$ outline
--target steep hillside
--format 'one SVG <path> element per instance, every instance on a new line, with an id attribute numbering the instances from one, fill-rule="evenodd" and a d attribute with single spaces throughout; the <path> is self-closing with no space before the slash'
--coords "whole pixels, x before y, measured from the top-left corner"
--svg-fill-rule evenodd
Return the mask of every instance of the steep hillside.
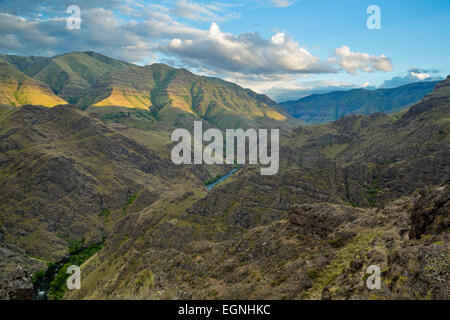
<path id="1" fill-rule="evenodd" d="M 36 57 L 0 56 L 0 59 L 13 65 L 29 76 L 48 84 L 54 93 L 70 103 L 76 103 L 81 97 L 91 86 L 97 80 L 109 72 L 124 69 L 132 65 L 121 61 L 120 61 L 92 52 L 74 52 L 57 56 L 50 58 Z"/>
<path id="2" fill-rule="evenodd" d="M 118 219 L 157 202 L 165 202 L 164 198 L 174 199 L 189 191 L 194 198 L 205 191 L 202 180 L 185 168 L 176 167 L 169 159 L 163 158 L 149 148 L 132 140 L 118 130 L 114 129 L 70 106 L 57 107 L 52 109 L 33 106 L 25 106 L 21 108 L 0 107 L 0 210 L 1 248 L 20 248 L 13 251 L 23 254 L 15 259 L 26 262 L 29 257 L 54 262 L 67 252 L 68 245 L 74 241 L 97 241 L 107 234 Z M 4 265 L 14 265 L 14 261 L 0 255 L 0 263 Z M 2 268 L 0 273 L 9 272 L 10 268 Z"/>
<path id="3" fill-rule="evenodd" d="M 377 112 L 390 113 L 395 112 L 412 104 L 417 102 L 433 90 L 433 89 L 439 82 L 434 81 L 413 83 L 403 86 L 397 88 L 372 90 L 358 89 L 347 91 L 337 91 L 324 94 L 316 94 L 293 101 L 281 103 L 281 106 L 290 114 L 296 118 L 300 119 L 312 124 L 319 123 L 325 123 L 334 121 L 343 116 L 354 114 L 360 114 L 365 115 Z"/>
<path id="4" fill-rule="evenodd" d="M 159 64 L 144 67 L 132 66 L 110 71 L 100 76 L 84 77 L 92 71 L 67 71 L 68 62 L 103 59 L 95 54 L 83 53 L 55 62 L 39 58 L 3 57 L 4 83 L 15 83 L 10 77 L 24 79 L 16 83 L 39 83 L 25 74 L 51 75 L 54 63 L 78 80 L 61 86 L 62 91 L 78 88 L 77 104 L 49 108 L 27 105 L 16 109 L 10 100 L 0 102 L 0 298 L 5 296 L 2 288 L 20 264 L 27 273 L 46 268 L 45 263 L 57 261 L 73 247 L 106 239 L 103 247 L 82 264 L 83 289 L 66 293 L 65 298 L 100 299 L 134 298 L 139 299 L 183 298 L 272 299 L 406 299 L 448 299 L 449 240 L 450 124 L 450 76 L 419 102 L 397 113 L 345 116 L 331 123 L 293 128 L 296 122 L 269 98 L 220 79 L 196 76 L 188 71 Z M 170 131 L 177 126 L 191 127 L 194 119 L 203 119 L 206 127 L 230 128 L 263 126 L 285 128 L 280 138 L 280 171 L 274 176 L 261 176 L 258 165 L 246 165 L 208 192 L 203 183 L 230 170 L 232 166 L 174 165 L 170 159 Z M 374 264 L 381 268 L 382 291 L 369 291 L 365 285 L 366 267 Z M 80 78 L 87 82 L 77 88 Z M 10 90 L 1 95 L 11 96 Z"/>
<path id="5" fill-rule="evenodd" d="M 82 273 L 86 275 L 82 289 L 68 292 L 66 299 L 358 299 L 448 299 L 450 256 L 448 241 L 450 191 L 448 187 L 424 190 L 411 197 L 405 197 L 389 203 L 383 208 L 356 208 L 344 205 L 326 204 L 305 204 L 294 206 L 280 219 L 264 225 L 246 230 L 227 230 L 228 225 L 218 219 L 207 219 L 200 214 L 164 221 L 153 211 L 130 216 L 114 230 L 114 238 L 109 241 L 105 249 L 82 266 Z M 370 290 L 366 287 L 367 269 L 371 265 L 377 265 L 381 271 L 381 290 Z M 432 216 L 434 220 L 426 224 L 417 238 L 407 234 L 422 225 L 418 215 L 425 219 Z M 128 238 L 126 234 L 133 234 L 133 239 Z"/>
<path id="6" fill-rule="evenodd" d="M 51 90 L 48 85 L 39 81 L 32 79 L 9 64 L 0 62 L 0 104 L 4 104 L 8 105 L 17 106 L 29 104 L 42 105 L 48 107 L 53 107 L 53 106 L 66 103 L 64 100 L 54 94 Z"/>
<path id="7" fill-rule="evenodd" d="M 49 85 L 54 94 L 88 112 L 98 114 L 102 119 L 123 124 L 130 127 L 154 128 L 156 122 L 173 127 L 191 127 L 194 120 L 202 119 L 207 121 L 208 125 L 223 128 L 274 127 L 291 128 L 300 123 L 290 116 L 275 102 L 266 96 L 258 94 L 248 89 L 244 89 L 235 84 L 216 78 L 198 76 L 184 69 L 176 69 L 163 64 L 158 64 L 142 67 L 120 61 L 92 52 L 75 52 L 49 58 L 39 57 L 25 57 L 6 55 L 0 55 L 0 61 L 8 65 L 8 73 L 23 73 L 36 80 Z M 4 97 L 0 103 L 9 104 L 11 99 Z M 13 101 L 14 105 L 23 105 L 24 103 Z"/>
<path id="8" fill-rule="evenodd" d="M 281 169 L 279 175 L 263 177 L 255 167 L 245 167 L 230 179 L 184 209 L 170 213 L 157 207 L 147 208 L 123 219 L 115 228 L 104 249 L 81 267 L 87 276 L 83 290 L 68 293 L 66 298 L 87 299 L 179 299 L 448 299 L 450 256 L 448 243 L 450 192 L 449 97 L 438 95 L 415 105 L 400 114 L 386 115 L 380 113 L 368 116 L 354 115 L 329 124 L 298 128 L 282 140 Z M 378 265 L 381 271 L 381 290 L 368 290 L 365 284 L 366 270 L 369 265 Z M 444 82 L 439 88 L 447 88 Z"/>
<path id="9" fill-rule="evenodd" d="M 85 107 L 91 106 L 87 111 L 105 114 L 100 108 L 108 107 L 117 107 L 147 111 L 147 118 L 174 124 L 183 121 L 187 124 L 191 124 L 194 119 L 203 119 L 221 128 L 246 127 L 265 124 L 270 124 L 278 126 L 292 126 L 294 122 L 276 103 L 267 97 L 242 88 L 232 83 L 215 78 L 204 77 L 195 75 L 185 69 L 177 69 L 161 64 L 154 64 L 146 67 L 136 66 L 120 71 L 110 73 L 98 81 L 87 96 L 79 103 Z M 112 113 L 117 112 L 110 108 Z"/>

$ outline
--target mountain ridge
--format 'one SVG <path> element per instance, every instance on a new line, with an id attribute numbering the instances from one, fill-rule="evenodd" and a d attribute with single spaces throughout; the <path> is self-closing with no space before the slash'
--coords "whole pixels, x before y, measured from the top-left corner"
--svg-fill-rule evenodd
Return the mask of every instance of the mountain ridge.
<path id="1" fill-rule="evenodd" d="M 417 82 L 394 88 L 369 90 L 361 88 L 347 91 L 335 91 L 323 94 L 315 94 L 296 100 L 283 102 L 279 104 L 289 113 L 296 118 L 303 120 L 310 124 L 323 123 L 334 121 L 343 116 L 354 114 L 368 114 L 378 112 L 390 113 L 399 111 L 419 101 L 432 91 L 437 84 L 442 81 L 425 81 L 421 82 Z"/>
<path id="2" fill-rule="evenodd" d="M 37 80 L 48 84 L 54 93 L 88 112 L 97 113 L 104 118 L 117 119 L 125 112 L 121 109 L 130 109 L 125 114 L 130 114 L 141 123 L 143 119 L 148 122 L 162 121 L 171 125 L 187 127 L 196 119 L 203 119 L 220 128 L 239 127 L 243 128 L 265 126 L 286 127 L 293 128 L 298 122 L 291 117 L 276 102 L 265 96 L 218 78 L 199 76 L 185 69 L 178 69 L 159 63 L 146 66 L 138 66 L 117 60 L 92 52 L 74 52 L 49 58 L 39 57 L 27 57 L 0 55 L 0 60 L 8 63 Z M 30 100 L 27 104 L 37 104 Z"/>

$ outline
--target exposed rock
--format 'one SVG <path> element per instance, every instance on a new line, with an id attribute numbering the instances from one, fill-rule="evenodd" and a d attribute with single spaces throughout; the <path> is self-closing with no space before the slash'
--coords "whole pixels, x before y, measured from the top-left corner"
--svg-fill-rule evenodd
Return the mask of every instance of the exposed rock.
<path id="1" fill-rule="evenodd" d="M 325 237 L 332 233 L 339 226 L 344 223 L 348 223 L 355 220 L 362 211 L 363 210 L 345 206 L 326 204 L 305 204 L 292 207 L 289 213 L 289 221 L 294 224 L 300 226 L 299 231 L 300 232 L 305 235 Z"/>
<path id="2" fill-rule="evenodd" d="M 11 274 L 9 278 L 0 281 L 0 300 L 33 300 L 33 285 L 31 281 L 31 275 L 26 271 L 22 267 L 18 266 L 15 272 Z"/>
<path id="3" fill-rule="evenodd" d="M 411 228 L 409 233 L 410 238 L 419 238 L 424 234 L 428 233 L 437 234 L 449 229 L 450 223 L 450 186 L 448 185 L 433 190 L 429 188 L 423 189 L 419 191 L 413 207 L 411 211 Z"/>

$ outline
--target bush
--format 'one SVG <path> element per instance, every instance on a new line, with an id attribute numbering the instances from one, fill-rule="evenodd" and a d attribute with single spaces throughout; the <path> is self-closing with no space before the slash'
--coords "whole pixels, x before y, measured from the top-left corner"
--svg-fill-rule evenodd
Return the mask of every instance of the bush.
<path id="1" fill-rule="evenodd" d="M 46 273 L 45 270 L 40 270 L 36 272 L 35 272 L 32 277 L 32 283 L 34 284 L 45 276 Z"/>

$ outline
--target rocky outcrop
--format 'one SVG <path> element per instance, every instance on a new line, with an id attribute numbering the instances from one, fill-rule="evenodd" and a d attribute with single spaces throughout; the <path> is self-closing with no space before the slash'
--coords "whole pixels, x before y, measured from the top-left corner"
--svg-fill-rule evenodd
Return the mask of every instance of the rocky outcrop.
<path id="1" fill-rule="evenodd" d="M 307 236 L 314 236 L 325 237 L 334 232 L 340 225 L 354 221 L 358 216 L 360 214 L 364 212 L 363 210 L 346 206 L 326 204 L 305 204 L 292 207 L 289 213 L 289 221 L 294 224 L 300 226 L 299 232 Z"/>
<path id="2" fill-rule="evenodd" d="M 5 280 L 0 281 L 0 300 L 33 300 L 33 285 L 31 281 L 31 277 L 30 273 L 26 271 L 21 267 L 19 266 L 14 273 L 13 273 Z"/>
<path id="3" fill-rule="evenodd" d="M 438 234 L 446 230 L 450 227 L 450 186 L 449 185 L 434 189 L 426 188 L 420 190 L 410 213 L 411 217 L 411 228 L 409 234 L 410 238 L 418 239 L 425 234 Z"/>

